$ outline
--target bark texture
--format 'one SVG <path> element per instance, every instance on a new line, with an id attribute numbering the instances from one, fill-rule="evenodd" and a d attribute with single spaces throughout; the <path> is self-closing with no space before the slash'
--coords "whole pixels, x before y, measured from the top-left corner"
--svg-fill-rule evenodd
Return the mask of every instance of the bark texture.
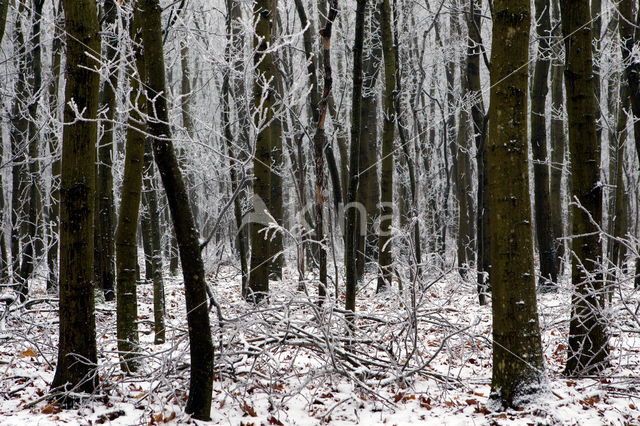
<path id="1" fill-rule="evenodd" d="M 178 162 L 171 138 L 171 130 L 169 124 L 164 57 L 162 43 L 161 10 L 158 0 L 140 0 L 138 6 L 141 10 L 145 19 L 142 25 L 142 34 L 145 53 L 147 77 L 147 96 L 149 100 L 148 111 L 153 111 L 153 119 L 147 121 L 148 131 L 152 135 L 154 158 L 163 182 L 176 235 L 184 279 L 191 362 L 189 394 L 185 411 L 200 420 L 208 420 L 210 416 L 213 372 L 213 346 L 207 307 L 208 303 L 204 269 L 196 227 L 183 177 Z"/>
<path id="2" fill-rule="evenodd" d="M 492 398 L 507 407 L 516 407 L 528 402 L 544 389 L 544 371 L 535 287 L 528 166 L 527 111 L 528 69 L 521 64 L 527 63 L 530 21 L 530 5 L 528 0 L 501 0 L 494 2 L 490 107 L 491 116 L 487 146 L 488 207 L 487 212 L 490 232 L 489 257 L 491 268 L 493 331 L 493 351 Z"/>
<path id="3" fill-rule="evenodd" d="M 86 54 L 88 50 L 93 57 L 100 57 L 100 42 L 96 8 L 96 3 L 90 0 L 64 0 L 65 20 L 65 30 L 68 35 L 66 46 L 66 78 L 64 122 L 68 123 L 64 128 L 61 166 L 60 211 L 60 267 L 59 336 L 58 357 L 52 389 L 64 388 L 84 392 L 93 392 L 99 382 L 96 372 L 97 354 L 95 332 L 93 269 L 93 256 L 86 253 L 93 253 L 93 242 L 96 142 L 97 132 L 96 123 L 98 103 L 99 75 L 95 70 L 100 65 Z M 77 121 L 77 111 L 82 111 L 85 120 Z"/>
<path id="4" fill-rule="evenodd" d="M 583 25 L 590 20 L 589 0 L 579 0 L 570 2 L 561 2 L 562 23 L 566 52 L 565 82 L 569 132 L 569 144 L 572 180 L 571 190 L 572 240 L 572 283 L 574 287 L 569 334 L 569 345 L 565 372 L 570 375 L 594 374 L 608 364 L 608 339 L 603 311 L 603 277 L 600 270 L 602 251 L 598 229 L 602 222 L 602 189 L 600 171 L 601 160 L 600 145 L 596 129 L 596 101 L 592 59 L 592 34 L 589 26 Z"/>

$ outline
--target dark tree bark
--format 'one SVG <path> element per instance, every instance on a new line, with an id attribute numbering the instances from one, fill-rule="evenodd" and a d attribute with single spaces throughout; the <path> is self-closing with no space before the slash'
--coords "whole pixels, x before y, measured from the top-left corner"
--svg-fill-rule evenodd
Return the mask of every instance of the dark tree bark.
<path id="1" fill-rule="evenodd" d="M 103 290 L 106 301 L 111 301 L 115 299 L 114 240 L 115 206 L 113 191 L 113 177 L 112 173 L 114 140 L 114 122 L 116 110 L 116 90 L 118 82 L 118 66 L 110 70 L 107 78 L 103 83 L 100 95 L 100 108 L 104 110 L 101 122 L 102 128 L 102 135 L 99 141 L 98 149 L 95 232 L 95 271 L 97 283 Z M 117 58 L 117 46 L 119 38 L 116 21 L 117 17 L 117 11 L 115 0 L 105 0 L 103 24 L 104 60 L 109 64 L 113 64 Z"/>
<path id="2" fill-rule="evenodd" d="M 376 261 L 377 241 L 377 234 L 373 231 L 375 217 L 377 213 L 379 201 L 378 156 L 379 137 L 378 128 L 378 104 L 379 97 L 376 88 L 382 61 L 382 49 L 380 39 L 380 11 L 376 2 L 370 2 L 367 8 L 365 24 L 365 35 L 363 58 L 363 78 L 360 140 L 358 157 L 360 174 L 356 201 L 365 208 L 365 213 L 364 217 L 358 216 L 358 220 L 362 222 L 362 228 L 366 228 L 366 232 L 358 237 L 357 260 L 358 275 L 363 276 L 366 265 Z"/>
<path id="3" fill-rule="evenodd" d="M 556 269 L 559 275 L 562 273 L 566 242 L 562 238 L 566 236 L 563 214 L 565 200 L 562 193 L 562 178 L 564 169 L 566 145 L 567 141 L 564 125 L 564 116 L 565 106 L 563 89 L 564 75 L 564 65 L 560 59 L 563 48 L 562 43 L 554 43 L 554 58 L 551 68 L 551 104 L 552 110 L 550 130 L 551 161 L 550 186 L 550 205 L 553 234 L 556 239 L 555 243 L 556 255 Z M 551 0 L 553 23 L 553 35 L 556 39 L 561 37 L 559 0 Z"/>
<path id="4" fill-rule="evenodd" d="M 458 180 L 456 184 L 456 195 L 458 202 L 459 215 L 458 218 L 458 240 L 457 245 L 458 267 L 461 276 L 465 276 L 468 269 L 474 260 L 474 224 L 475 214 L 473 204 L 473 190 L 471 160 L 471 150 L 470 117 L 468 112 L 463 108 L 458 119 L 458 123 L 456 159 Z M 464 96 L 468 90 L 466 74 L 460 73 L 461 87 L 461 92 Z"/>
<path id="5" fill-rule="evenodd" d="M 631 107 L 635 118 L 634 123 L 634 140 L 639 161 L 640 159 L 640 61 L 637 57 L 632 55 L 633 49 L 637 45 L 639 32 L 638 27 L 638 8 L 637 1 L 629 0 L 622 0 L 619 4 L 619 9 L 621 16 L 619 23 L 619 30 L 622 41 L 622 57 L 625 64 L 625 74 L 628 81 L 630 95 Z"/>
<path id="6" fill-rule="evenodd" d="M 200 420 L 208 420 L 210 416 L 213 372 L 213 347 L 207 307 L 206 283 L 196 227 L 182 175 L 171 139 L 166 92 L 164 56 L 162 44 L 161 10 L 158 0 L 140 0 L 138 7 L 145 18 L 142 24 L 142 35 L 146 61 L 148 110 L 153 118 L 147 122 L 148 130 L 152 137 L 154 156 L 166 193 L 179 249 L 185 288 L 187 318 L 189 333 L 191 366 L 189 395 L 185 411 Z"/>
<path id="7" fill-rule="evenodd" d="M 96 120 L 97 116 L 99 84 L 98 64 L 93 58 L 100 58 L 100 42 L 96 3 L 90 0 L 64 0 L 66 43 L 66 77 L 64 123 L 72 123 L 64 126 L 61 166 L 60 211 L 60 261 L 59 340 L 56 370 L 51 386 L 53 390 L 62 389 L 92 393 L 99 382 L 96 372 L 97 355 L 94 308 L 93 263 L 93 246 L 96 147 L 97 129 Z M 82 112 L 84 120 L 77 120 L 77 114 L 72 105 Z"/>
<path id="8" fill-rule="evenodd" d="M 546 105 L 548 90 L 548 81 L 550 66 L 550 46 L 549 39 L 551 35 L 550 0 L 536 0 L 535 4 L 536 30 L 536 36 L 538 40 L 537 57 L 535 65 L 531 90 L 531 144 L 534 163 L 534 195 L 535 207 L 534 211 L 540 271 L 539 287 L 543 289 L 555 289 L 558 274 L 556 258 L 555 241 L 551 219 L 549 184 L 549 170 L 547 148 L 547 136 L 546 122 L 547 110 Z"/>
<path id="9" fill-rule="evenodd" d="M 21 262 L 24 252 L 25 245 L 31 246 L 24 241 L 26 234 L 28 238 L 28 221 L 23 219 L 28 216 L 30 178 L 27 166 L 28 162 L 29 144 L 32 128 L 30 124 L 29 98 L 33 92 L 33 80 L 30 65 L 32 64 L 31 51 L 25 39 L 26 31 L 23 27 L 21 15 L 27 12 L 24 1 L 19 1 L 17 9 L 14 30 L 14 44 L 17 50 L 16 65 L 18 76 L 15 86 L 15 94 L 11 108 L 10 133 L 12 167 L 11 244 L 13 282 L 17 282 L 21 301 L 25 299 L 28 293 L 28 284 L 23 280 Z M 29 254 L 29 260 L 33 254 Z"/>
<path id="10" fill-rule="evenodd" d="M 3 229 L 0 229 L 0 279 L 4 281 L 9 281 L 10 267 L 5 238 L 5 233 Z M 7 13 L 9 6 L 9 0 L 0 0 L 0 43 L 2 42 L 5 32 L 7 17 Z M 0 175 L 0 223 L 4 223 L 4 211 L 5 205 L 4 186 L 2 177 Z M 0 135 L 0 158 L 2 158 L 4 142 L 2 135 Z"/>
<path id="11" fill-rule="evenodd" d="M 610 183 L 615 189 L 611 197 L 609 216 L 610 220 L 609 232 L 613 238 L 608 240 L 608 258 L 612 265 L 618 268 L 622 267 L 626 253 L 626 247 L 621 241 L 629 230 L 627 206 L 629 202 L 629 195 L 625 187 L 624 176 L 625 146 L 627 139 L 627 113 L 630 107 L 628 86 L 625 81 L 620 81 L 618 92 L 618 105 L 616 113 L 616 125 L 611 138 L 610 156 L 612 165 Z M 615 271 L 611 279 L 611 285 L 615 285 Z M 610 297 L 613 289 L 609 287 L 608 292 Z"/>
<path id="12" fill-rule="evenodd" d="M 149 225 L 150 260 L 151 272 L 150 280 L 153 284 L 154 330 L 154 343 L 159 344 L 164 343 L 166 338 L 164 318 L 165 312 L 165 304 L 163 274 L 163 267 L 161 247 L 161 236 L 159 218 L 160 214 L 158 206 L 158 191 L 156 187 L 155 167 L 153 161 L 153 149 L 150 141 L 148 138 L 145 144 L 143 179 L 143 202 L 148 215 Z"/>
<path id="13" fill-rule="evenodd" d="M 317 248 L 317 256 L 320 282 L 318 291 L 321 304 L 326 296 L 327 286 L 327 258 L 324 228 L 324 220 L 325 178 L 324 163 L 327 141 L 325 130 L 325 123 L 328 112 L 328 104 L 331 93 L 333 82 L 331 63 L 331 46 L 332 26 L 338 12 L 337 0 L 329 0 L 330 8 L 324 28 L 319 31 L 322 38 L 324 74 L 324 87 L 322 97 L 317 108 L 319 112 L 316 132 L 314 138 L 314 151 L 316 188 L 314 212 L 315 216 L 315 237 Z"/>
<path id="14" fill-rule="evenodd" d="M 384 123 L 382 141 L 382 162 L 380 196 L 381 194 L 380 211 L 380 233 L 378 241 L 379 265 L 379 275 L 377 283 L 377 293 L 391 286 L 392 280 L 392 244 L 390 239 L 393 213 L 394 157 L 395 123 L 396 117 L 395 103 L 396 77 L 397 67 L 395 53 L 393 48 L 392 17 L 392 10 L 389 0 L 383 0 L 380 5 L 381 11 L 380 16 L 382 44 L 382 49 L 384 60 Z"/>
<path id="15" fill-rule="evenodd" d="M 482 95 L 480 75 L 480 57 L 482 49 L 480 7 L 479 0 L 470 0 L 467 24 L 469 36 L 469 43 L 467 49 L 467 79 L 469 90 L 472 96 L 471 115 L 473 123 L 472 130 L 474 135 L 476 147 L 477 175 L 477 215 L 476 230 L 477 258 L 476 262 L 479 298 L 479 302 L 482 306 L 487 303 L 485 292 L 489 289 L 488 275 L 490 266 L 488 259 L 489 248 L 489 234 L 487 217 L 486 194 L 487 179 L 486 172 L 485 146 L 486 132 L 486 120 Z"/>
<path id="16" fill-rule="evenodd" d="M 272 43 L 272 22 L 275 15 L 276 5 L 270 0 L 257 0 L 254 4 L 254 17 L 257 21 L 256 26 L 256 38 L 254 42 L 254 64 L 256 68 L 256 79 L 254 85 L 254 100 L 256 108 L 263 108 L 264 121 L 260 123 L 260 117 L 256 118 L 256 125 L 259 129 L 257 135 L 253 166 L 255 179 L 253 183 L 254 195 L 254 209 L 263 202 L 268 208 L 271 195 L 271 176 L 272 153 L 274 133 L 271 125 L 274 120 L 274 108 L 276 101 L 275 88 L 268 86 L 275 81 L 276 71 L 273 59 L 273 54 L 266 52 Z M 257 302 L 265 298 L 269 290 L 269 270 L 270 256 L 269 243 L 266 233 L 266 225 L 262 220 L 251 223 L 251 272 L 249 278 L 249 296 Z M 262 216 L 266 212 L 256 211 L 254 213 Z"/>
<path id="17" fill-rule="evenodd" d="M 21 252 L 19 279 L 21 301 L 28 296 L 28 282 L 32 275 L 38 254 L 38 246 L 42 245 L 38 233 L 41 220 L 40 170 L 39 157 L 40 139 L 37 124 L 38 96 L 31 96 L 27 108 L 27 114 L 28 125 L 27 129 L 28 143 L 22 146 L 28 147 L 27 168 L 26 182 L 22 196 L 27 196 L 26 200 L 21 200 L 21 204 L 26 207 L 27 218 L 26 222 L 23 246 Z M 34 95 L 40 91 L 42 83 L 40 30 L 41 26 L 41 17 L 44 0 L 35 0 L 30 11 L 32 25 L 27 56 L 28 87 Z"/>
<path id="18" fill-rule="evenodd" d="M 528 167 L 527 108 L 528 82 L 528 67 L 521 64 L 527 64 L 530 22 L 530 0 L 496 0 L 493 9 L 493 34 L 491 56 L 490 126 L 486 152 L 488 185 L 487 190 L 487 202 L 490 234 L 489 255 L 491 269 L 493 328 L 493 369 L 491 398 L 508 408 L 526 404 L 545 389 L 544 367 L 536 299 Z"/>
<path id="19" fill-rule="evenodd" d="M 569 130 L 569 142 L 572 178 L 571 199 L 576 201 L 571 204 L 572 218 L 572 283 L 574 287 L 569 335 L 569 344 L 566 368 L 566 374 L 573 375 L 594 374 L 608 364 L 608 336 L 602 310 L 604 300 L 602 275 L 600 269 L 602 250 L 599 238 L 599 227 L 602 221 L 602 187 L 600 179 L 600 145 L 596 130 L 596 102 L 592 61 L 592 34 L 589 26 L 584 27 L 584 23 L 590 20 L 589 0 L 579 0 L 571 2 L 561 2 L 562 23 L 566 52 L 565 82 Z"/>
<path id="20" fill-rule="evenodd" d="M 59 238 L 59 213 L 60 163 L 61 149 L 59 136 L 53 127 L 47 131 L 48 150 L 53 159 L 51 167 L 51 188 L 49 197 L 49 208 L 47 216 L 49 224 L 48 237 L 47 268 L 48 266 L 47 287 L 48 292 L 57 292 L 58 284 L 58 260 Z M 54 117 L 58 117 L 58 94 L 61 70 L 62 44 L 62 30 L 63 24 L 62 1 L 60 1 L 55 12 L 55 21 L 54 38 L 52 44 L 52 51 L 51 68 L 52 78 L 48 90 L 49 113 Z"/>
<path id="21" fill-rule="evenodd" d="M 238 189 L 238 185 L 243 185 L 238 178 L 237 165 L 238 159 L 234 152 L 233 145 L 234 137 L 229 117 L 232 106 L 232 88 L 236 96 L 244 94 L 242 78 L 233 77 L 233 87 L 231 87 L 232 79 L 230 72 L 225 75 L 222 86 L 224 107 L 222 111 L 222 124 L 223 132 L 226 142 L 228 155 L 230 159 L 230 168 L 231 190 L 233 194 Z M 244 42 L 238 23 L 234 26 L 234 21 L 241 19 L 240 3 L 236 0 L 226 0 L 227 14 L 226 26 L 227 32 L 227 44 L 226 48 L 227 60 L 231 62 L 232 71 L 241 75 L 242 69 L 242 61 L 237 59 L 242 51 Z M 240 193 L 234 198 L 234 218 L 237 231 L 236 240 L 241 267 L 241 292 L 244 298 L 247 294 L 247 281 L 249 273 L 247 261 L 248 255 L 248 248 L 246 242 L 246 228 L 242 226 L 242 198 Z M 238 109 L 238 116 L 242 116 L 242 105 Z M 238 137 L 243 133 L 238 130 Z"/>
<path id="22" fill-rule="evenodd" d="M 360 184 L 360 169 L 359 158 L 361 139 L 361 124 L 363 77 L 363 45 L 365 29 L 364 25 L 367 0 L 357 0 L 355 32 L 353 67 L 353 81 L 352 98 L 351 141 L 349 161 L 349 183 L 347 195 L 347 202 L 345 216 L 345 250 L 346 288 L 346 299 L 345 304 L 346 310 L 355 312 L 356 291 L 358 283 L 361 279 L 357 266 L 357 259 L 358 239 L 363 236 L 359 224 L 358 217 L 359 211 L 351 204 L 356 202 L 357 191 Z M 347 319 L 353 322 L 353 313 Z M 360 221 L 366 219 L 361 217 Z"/>
<path id="23" fill-rule="evenodd" d="M 122 361 L 121 368 L 125 371 L 137 371 L 138 364 L 135 358 L 138 347 L 136 282 L 137 278 L 137 231 L 139 222 L 143 167 L 143 158 L 145 149 L 146 127 L 143 123 L 147 110 L 144 90 L 142 85 L 146 80 L 145 56 L 141 44 L 142 38 L 140 33 L 142 18 L 139 9 L 135 9 L 131 25 L 131 34 L 133 42 L 133 57 L 136 64 L 129 69 L 131 90 L 129 97 L 131 110 L 129 114 L 125 151 L 124 169 L 116 235 L 117 317 L 116 325 L 118 345 Z"/>

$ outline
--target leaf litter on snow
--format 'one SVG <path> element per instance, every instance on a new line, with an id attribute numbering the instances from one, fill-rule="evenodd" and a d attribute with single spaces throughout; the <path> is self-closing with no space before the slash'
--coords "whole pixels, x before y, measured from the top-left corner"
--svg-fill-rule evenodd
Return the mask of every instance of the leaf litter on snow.
<path id="1" fill-rule="evenodd" d="M 344 315 L 342 291 L 337 302 L 329 299 L 321 308 L 316 302 L 316 281 L 310 280 L 300 287 L 296 271 L 285 270 L 283 280 L 272 282 L 269 303 L 255 307 L 241 299 L 238 278 L 231 269 L 221 268 L 208 280 L 221 310 L 211 309 L 211 323 L 216 353 L 211 424 L 368 424 L 640 424 L 640 400 L 640 344 L 637 325 L 630 320 L 618 297 L 614 297 L 611 331 L 612 366 L 604 379 L 568 379 L 561 374 L 566 353 L 570 290 L 564 285 L 558 294 L 539 294 L 539 309 L 550 392 L 525 410 L 492 411 L 488 402 L 491 373 L 491 306 L 478 306 L 473 283 L 466 283 L 453 273 L 424 279 L 428 284 L 402 294 L 392 291 L 376 295 L 373 276 L 359 289 L 355 330 L 351 331 Z M 184 412 L 188 388 L 189 360 L 182 280 L 165 276 L 167 344 L 153 345 L 152 285 L 144 283 L 138 284 L 141 369 L 137 374 L 125 375 L 119 369 L 115 331 L 115 305 L 98 300 L 96 312 L 100 389 L 74 410 L 64 410 L 46 399 L 55 368 L 57 345 L 57 300 L 46 294 L 40 280 L 31 295 L 44 301 L 8 314 L 0 342 L 0 425 L 42 424 L 181 424 L 193 422 Z M 620 294 L 629 300 L 638 297 L 633 288 L 623 288 Z"/>

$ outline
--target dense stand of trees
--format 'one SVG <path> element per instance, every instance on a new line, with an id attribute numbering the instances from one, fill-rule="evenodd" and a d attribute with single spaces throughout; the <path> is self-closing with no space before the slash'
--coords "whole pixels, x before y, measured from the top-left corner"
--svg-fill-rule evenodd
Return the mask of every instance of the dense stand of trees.
<path id="1" fill-rule="evenodd" d="M 536 291 L 558 291 L 568 269 L 573 292 L 565 374 L 575 376 L 598 374 L 610 363 L 606 308 L 621 276 L 633 273 L 639 286 L 637 169 L 640 158 L 640 63 L 637 57 L 640 7 L 632 0 L 493 0 L 394 1 L 388 0 L 253 0 L 201 1 L 0 0 L 0 41 L 7 55 L 2 82 L 4 140 L 0 140 L 0 277 L 13 285 L 20 301 L 28 300 L 34 279 L 45 276 L 48 292 L 60 294 L 59 356 L 51 391 L 57 398 L 71 404 L 78 392 L 94 392 L 98 384 L 94 309 L 96 296 L 116 301 L 118 348 L 123 371 L 136 372 L 140 356 L 136 289 L 142 265 L 153 289 L 155 343 L 165 342 L 163 274 L 166 262 L 172 275 L 181 264 L 185 290 L 191 365 L 188 410 L 197 420 L 210 418 L 214 354 L 208 307 L 216 303 L 206 281 L 205 256 L 237 260 L 239 288 L 248 303 L 269 304 L 270 281 L 291 279 L 287 267 L 297 269 L 300 292 L 317 287 L 317 303 L 341 303 L 351 332 L 357 327 L 357 293 L 373 275 L 377 291 L 421 292 L 434 268 L 474 281 L 480 305 L 491 303 L 493 315 L 493 398 L 506 406 L 519 406 L 544 391 L 545 383 Z M 138 265 L 139 240 L 143 240 L 144 262 Z"/>

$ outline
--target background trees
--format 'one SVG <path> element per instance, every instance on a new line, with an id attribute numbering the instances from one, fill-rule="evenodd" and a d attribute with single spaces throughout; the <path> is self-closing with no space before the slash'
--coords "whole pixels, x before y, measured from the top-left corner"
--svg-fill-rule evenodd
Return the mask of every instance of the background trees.
<path id="1" fill-rule="evenodd" d="M 524 382 L 537 380 L 542 364 L 537 333 L 535 282 L 556 290 L 572 314 L 567 367 L 568 374 L 598 373 L 607 359 L 607 309 L 636 277 L 638 221 L 638 150 L 626 144 L 637 140 L 637 4 L 629 1 L 575 2 L 535 1 L 531 20 L 528 3 L 460 0 L 396 2 L 375 0 L 339 3 L 333 0 L 100 1 L 95 11 L 74 9 L 64 21 L 61 6 L 51 0 L 0 1 L 0 36 L 7 59 L 0 65 L 3 106 L 0 181 L 0 274 L 26 304 L 40 296 L 40 280 L 46 276 L 51 300 L 60 281 L 61 325 L 82 308 L 83 321 L 90 321 L 91 283 L 105 291 L 96 301 L 108 311 L 114 279 L 117 284 L 117 340 L 125 371 L 134 374 L 146 346 L 139 344 L 140 306 L 145 283 L 153 281 L 154 341 L 172 340 L 163 321 L 165 268 L 175 275 L 181 263 L 185 286 L 192 360 L 192 382 L 188 410 L 201 418 L 208 418 L 213 366 L 212 327 L 224 348 L 230 319 L 215 287 L 221 276 L 237 278 L 237 293 L 264 304 L 251 307 L 253 313 L 271 312 L 286 292 L 304 298 L 317 287 L 323 303 L 308 310 L 334 326 L 328 335 L 339 340 L 348 327 L 352 345 L 337 352 L 357 369 L 359 360 L 355 350 L 363 319 L 356 306 L 372 302 L 367 293 L 373 286 L 411 312 L 403 321 L 417 343 L 421 303 L 445 280 L 476 287 L 480 304 L 491 304 L 495 312 L 495 384 L 508 406 Z M 94 194 L 69 192 L 89 162 L 94 169 Z M 82 294 L 83 305 L 65 310 L 72 290 Z M 85 215 L 73 229 L 64 224 L 82 208 Z M 530 369 L 513 360 L 508 353 L 526 354 Z M 62 138 L 68 149 L 83 149 L 60 160 Z M 61 335 L 61 351 L 71 350 L 66 335 Z M 211 324 L 207 307 L 215 307 L 216 323 Z M 382 350 L 390 359 L 398 356 L 394 347 Z M 572 271 L 572 286 L 566 284 L 568 266 Z M 91 262 L 94 278 L 83 275 Z M 71 70 L 61 78 L 61 63 Z M 98 75 L 98 95 L 91 91 Z"/>

